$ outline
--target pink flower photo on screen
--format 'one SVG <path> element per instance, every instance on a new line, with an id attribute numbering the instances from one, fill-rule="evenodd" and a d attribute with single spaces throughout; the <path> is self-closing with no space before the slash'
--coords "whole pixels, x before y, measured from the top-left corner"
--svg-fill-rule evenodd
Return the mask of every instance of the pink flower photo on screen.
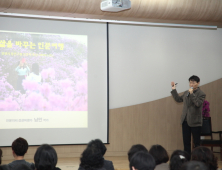
<path id="1" fill-rule="evenodd" d="M 0 111 L 88 111 L 88 100 L 87 63 L 87 46 L 72 38 L 63 38 L 59 35 L 55 35 L 22 33 L 4 33 L 0 32 L 0 39 L 6 39 L 10 37 L 13 43 L 12 48 L 7 48 L 1 49 L 4 53 L 0 52 Z M 23 61 L 30 70 L 20 82 L 24 90 L 24 92 L 18 89 L 19 75 L 15 70 L 19 65 L 20 61 Z M 62 50 L 58 47 L 56 48 L 51 46 L 50 50 L 39 50 L 37 45 L 40 39 L 43 42 L 47 42 L 51 44 L 64 44 L 64 48 Z M 32 42 L 36 44 L 35 50 L 19 46 L 14 42 L 19 40 L 22 41 Z M 38 71 L 36 73 L 33 67 L 32 69 L 33 64 L 38 65 Z M 33 76 L 35 81 L 26 77 Z"/>

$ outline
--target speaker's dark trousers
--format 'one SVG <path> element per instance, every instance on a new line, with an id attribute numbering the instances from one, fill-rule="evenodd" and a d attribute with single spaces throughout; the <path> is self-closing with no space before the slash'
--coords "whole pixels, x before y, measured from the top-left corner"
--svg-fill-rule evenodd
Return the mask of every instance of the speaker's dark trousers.
<path id="1" fill-rule="evenodd" d="M 201 126 L 195 127 L 190 127 L 187 123 L 187 121 L 184 121 L 182 125 L 183 138 L 184 150 L 185 151 L 189 153 L 190 155 L 191 153 L 191 133 L 193 137 L 194 148 L 195 147 L 201 146 L 200 145 L 200 140 L 201 130 Z"/>

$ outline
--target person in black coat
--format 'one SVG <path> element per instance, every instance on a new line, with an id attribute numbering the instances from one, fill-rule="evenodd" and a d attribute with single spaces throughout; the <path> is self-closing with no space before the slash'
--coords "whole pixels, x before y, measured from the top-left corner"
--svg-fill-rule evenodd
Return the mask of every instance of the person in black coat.
<path id="1" fill-rule="evenodd" d="M 37 170 L 61 170 L 61 169 L 56 167 L 57 161 L 58 160 L 56 151 L 55 150 L 53 147 L 47 144 L 44 144 L 40 146 L 37 150 L 34 156 L 35 168 Z"/>
<path id="2" fill-rule="evenodd" d="M 105 155 L 107 149 L 106 147 L 100 139 L 96 139 L 91 141 L 90 141 L 87 146 L 86 150 L 83 152 L 82 157 L 80 160 L 81 162 L 79 169 L 80 170 L 84 170 L 83 165 L 88 164 L 85 162 L 91 162 L 91 160 L 95 160 L 93 161 L 96 162 L 98 161 L 98 165 L 95 165 L 96 169 L 114 170 L 114 167 L 112 161 L 106 160 L 105 160 L 103 156 Z M 87 152 L 90 155 L 90 154 L 93 150 L 96 151 L 100 152 L 98 153 L 92 154 L 91 156 L 85 156 Z M 101 158 L 101 162 L 99 161 Z"/>

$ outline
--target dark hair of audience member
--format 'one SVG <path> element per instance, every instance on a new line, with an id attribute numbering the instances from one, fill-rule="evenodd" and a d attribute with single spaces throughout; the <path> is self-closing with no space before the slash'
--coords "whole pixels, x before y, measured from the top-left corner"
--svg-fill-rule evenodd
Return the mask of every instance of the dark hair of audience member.
<path id="1" fill-rule="evenodd" d="M 38 63 L 33 63 L 32 66 L 32 72 L 36 74 L 37 75 L 39 75 L 39 67 Z"/>
<path id="2" fill-rule="evenodd" d="M 131 167 L 133 167 L 137 170 L 154 170 L 156 165 L 155 162 L 154 157 L 153 159 L 152 155 L 147 152 L 142 151 L 138 151 L 140 152 L 135 153 L 130 160 L 130 170 L 134 169 Z"/>
<path id="3" fill-rule="evenodd" d="M 181 150 L 177 150 L 173 152 L 170 159 L 170 170 L 179 170 L 182 166 L 182 165 L 190 160 L 190 155 L 186 152 Z"/>
<path id="4" fill-rule="evenodd" d="M 129 162 L 130 160 L 135 153 L 141 151 L 147 152 L 148 154 L 148 151 L 145 146 L 144 146 L 140 144 L 135 144 L 137 145 L 133 145 L 128 152 L 128 158 Z"/>
<path id="5" fill-rule="evenodd" d="M 191 157 L 192 155 L 192 160 L 199 161 L 200 161 L 206 164 L 206 165 L 209 169 L 210 170 L 217 170 L 218 166 L 217 158 L 210 149 L 206 147 L 201 146 L 196 148 L 192 151 Z"/>
<path id="6" fill-rule="evenodd" d="M 86 170 L 94 170 L 102 168 L 104 163 L 104 159 L 102 154 L 100 150 L 100 149 L 96 148 L 98 147 L 90 146 L 90 147 L 88 146 L 83 152 L 80 159 L 80 167 Z"/>
<path id="7" fill-rule="evenodd" d="M 209 170 L 207 166 L 202 162 L 196 161 L 191 161 L 184 163 L 181 168 L 180 170 Z"/>
<path id="8" fill-rule="evenodd" d="M 47 144 L 44 144 L 40 146 L 37 150 L 34 156 L 34 160 L 36 169 L 39 170 L 52 170 L 56 167 L 57 161 L 57 154 L 54 148 L 51 146 Z"/>
<path id="9" fill-rule="evenodd" d="M 162 163 L 167 163 L 169 161 L 169 157 L 167 151 L 160 145 L 154 145 L 150 148 L 149 152 L 153 157 L 155 159 L 156 165 L 158 165 Z"/>
<path id="10" fill-rule="evenodd" d="M 12 145 L 12 149 L 17 156 L 24 156 L 28 149 L 28 144 L 26 140 L 20 137 L 18 138 L 17 139 L 13 141 Z"/>
<path id="11" fill-rule="evenodd" d="M 107 149 L 103 142 L 99 139 L 94 139 L 96 140 L 91 140 L 88 145 L 88 147 L 95 147 L 99 149 L 101 151 L 102 155 L 105 155 Z"/>

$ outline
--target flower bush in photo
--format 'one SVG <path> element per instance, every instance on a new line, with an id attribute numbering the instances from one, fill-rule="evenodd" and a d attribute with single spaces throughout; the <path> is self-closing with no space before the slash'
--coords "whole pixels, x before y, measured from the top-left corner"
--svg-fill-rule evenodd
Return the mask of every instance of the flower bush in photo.
<path id="1" fill-rule="evenodd" d="M 68 37 L 64 37 L 59 35 L 55 35 L 22 33 L 4 33 L 0 32 L 0 39 L 9 40 L 13 41 L 12 48 L 0 48 L 0 111 L 87 111 L 88 107 L 88 100 L 87 91 L 88 87 L 87 78 L 87 46 L 77 40 Z M 29 74 L 32 72 L 32 67 L 33 63 L 37 63 L 39 67 L 39 74 L 41 77 L 41 82 L 38 82 L 27 79 L 22 80 L 22 86 L 24 89 L 25 93 L 23 93 L 17 88 L 18 74 L 15 70 L 22 58 L 25 59 L 27 65 L 31 70 Z M 44 49 L 42 50 L 37 48 L 37 47 L 38 41 L 52 43 L 64 43 L 64 50 L 53 48 L 49 50 Z M 31 42 L 35 42 L 36 46 L 35 49 L 19 46 L 14 43 L 17 40 Z M 47 54 L 46 56 L 42 55 L 28 55 L 33 53 L 38 54 Z M 28 54 L 27 56 L 21 55 L 19 54 Z M 52 56 L 48 55 L 52 53 Z"/>

